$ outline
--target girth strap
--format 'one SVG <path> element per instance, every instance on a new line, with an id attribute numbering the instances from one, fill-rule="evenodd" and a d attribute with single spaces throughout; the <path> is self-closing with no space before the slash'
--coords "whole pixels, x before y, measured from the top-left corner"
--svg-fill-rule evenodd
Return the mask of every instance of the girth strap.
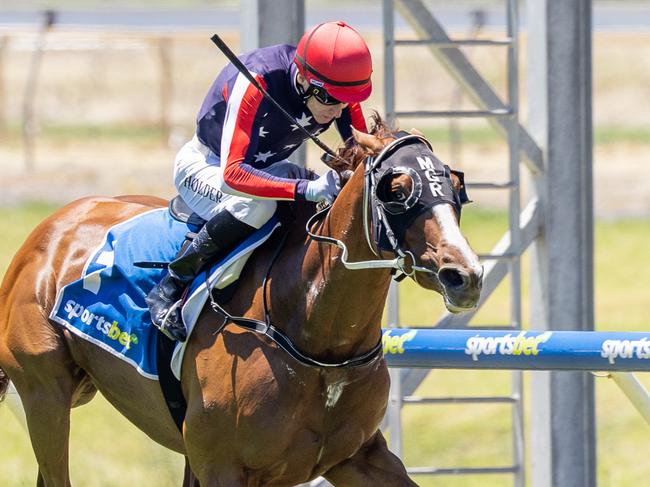
<path id="1" fill-rule="evenodd" d="M 183 395 L 180 381 L 174 375 L 170 366 L 172 354 L 177 342 L 173 341 L 168 338 L 161 332 L 157 329 L 157 343 L 156 358 L 159 382 L 164 398 L 173 420 L 181 434 L 182 428 L 187 409 L 187 405 Z"/>

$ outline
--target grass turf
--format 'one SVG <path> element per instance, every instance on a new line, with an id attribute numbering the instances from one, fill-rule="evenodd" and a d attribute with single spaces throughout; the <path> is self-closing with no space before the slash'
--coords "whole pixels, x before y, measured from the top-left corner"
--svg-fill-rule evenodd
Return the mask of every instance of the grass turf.
<path id="1" fill-rule="evenodd" d="M 90 404 L 73 411 L 71 438 L 71 476 L 74 484 L 89 487 L 131 485 L 164 487 L 180 485 L 183 458 L 156 445 L 116 412 L 100 395 Z M 511 453 L 510 407 L 498 405 L 466 405 L 407 406 L 404 411 L 404 453 L 408 465 L 434 465 L 438 467 L 508 465 Z M 650 219 L 599 222 L 595 225 L 595 280 L 597 325 L 599 330 L 645 330 L 648 324 L 644 307 L 650 287 L 650 253 L 646 250 L 650 236 Z M 596 402 L 598 429 L 598 485 L 616 487 L 643 484 L 650 474 L 650 465 L 645 460 L 650 430 L 613 382 L 606 379 L 597 379 Z M 27 435 L 5 405 L 0 410 L 0 485 L 18 486 L 35 484 L 36 466 Z M 422 395 L 500 395 L 509 393 L 510 373 L 503 371 L 439 371 L 431 373 L 418 392 Z M 4 273 L 11 258 L 29 231 L 56 207 L 43 204 L 32 204 L 11 208 L 0 208 L 0 274 Z M 499 239 L 506 225 L 505 213 L 481 211 L 469 207 L 463 216 L 463 230 L 478 252 L 486 252 Z M 401 287 L 401 322 L 407 326 L 432 324 L 442 310 L 439 298 L 425 293 L 407 281 Z M 486 487 L 513 485 L 510 475 L 487 476 L 437 477 L 419 477 L 415 480 L 423 486 L 469 487 L 479 485 Z M 478 323 L 507 323 L 508 289 L 504 282 L 474 321 Z M 524 258 L 524 297 L 526 289 L 526 263 Z M 647 388 L 650 384 L 647 377 L 641 376 Z"/>

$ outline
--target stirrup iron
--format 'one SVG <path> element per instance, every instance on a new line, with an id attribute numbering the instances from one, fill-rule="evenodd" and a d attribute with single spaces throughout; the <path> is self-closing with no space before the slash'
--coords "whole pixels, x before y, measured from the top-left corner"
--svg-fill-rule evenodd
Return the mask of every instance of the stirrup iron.
<path id="1" fill-rule="evenodd" d="M 178 300 L 170 306 L 162 319 L 159 326 L 155 321 L 154 324 L 163 334 L 173 341 L 185 342 L 187 335 L 187 331 L 182 318 L 181 310 L 182 300 Z M 177 315 L 179 319 L 175 319 Z"/>

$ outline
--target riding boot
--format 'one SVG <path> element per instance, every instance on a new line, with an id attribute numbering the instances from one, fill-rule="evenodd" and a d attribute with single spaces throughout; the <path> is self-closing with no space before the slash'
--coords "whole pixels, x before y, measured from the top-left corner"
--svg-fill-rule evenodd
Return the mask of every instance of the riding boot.
<path id="1" fill-rule="evenodd" d="M 180 299 L 186 287 L 203 269 L 205 265 L 220 258 L 236 244 L 252 233 L 255 228 L 238 220 L 227 211 L 222 210 L 203 226 L 184 253 L 171 262 L 168 267 L 168 273 L 150 292 L 145 299 L 150 311 L 152 322 L 163 333 L 172 340 L 185 341 L 187 333 L 180 311 Z"/>

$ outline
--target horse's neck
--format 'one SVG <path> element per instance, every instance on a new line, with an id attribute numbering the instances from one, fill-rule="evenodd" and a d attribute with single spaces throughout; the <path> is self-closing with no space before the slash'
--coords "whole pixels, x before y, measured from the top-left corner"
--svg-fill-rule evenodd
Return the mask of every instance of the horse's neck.
<path id="1" fill-rule="evenodd" d="M 376 345 L 380 335 L 380 322 L 390 281 L 390 273 L 387 269 L 363 270 L 347 270 L 341 261 L 342 251 L 334 245 L 310 241 L 302 264 L 302 279 L 307 278 L 305 320 L 292 334 L 298 337 L 296 343 L 312 353 L 325 355 L 336 358 L 348 358 L 352 355 L 362 353 Z M 364 234 L 363 211 L 363 176 L 361 171 L 357 171 L 340 196 L 322 225 L 316 230 L 320 234 L 338 239 L 346 245 L 349 251 L 348 260 L 353 261 L 376 259 L 368 245 Z"/>

